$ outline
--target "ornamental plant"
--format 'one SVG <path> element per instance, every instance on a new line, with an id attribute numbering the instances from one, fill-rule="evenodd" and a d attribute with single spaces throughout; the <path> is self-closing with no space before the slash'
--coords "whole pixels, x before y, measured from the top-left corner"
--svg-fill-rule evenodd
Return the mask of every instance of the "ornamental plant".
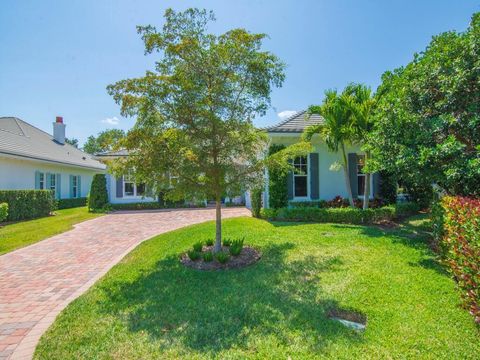
<path id="1" fill-rule="evenodd" d="M 452 197 L 448 196 L 441 199 L 441 206 L 443 210 L 443 222 L 442 232 L 443 236 L 440 242 L 440 247 L 442 251 L 443 260 L 454 277 L 458 286 L 461 290 L 463 299 L 466 307 L 474 318 L 476 323 L 480 324 L 480 200 L 463 197 Z"/>
<path id="2" fill-rule="evenodd" d="M 93 178 L 89 195 L 88 200 L 88 207 L 89 211 L 103 211 L 108 205 L 108 196 L 106 184 L 106 178 L 104 174 L 95 174 Z"/>

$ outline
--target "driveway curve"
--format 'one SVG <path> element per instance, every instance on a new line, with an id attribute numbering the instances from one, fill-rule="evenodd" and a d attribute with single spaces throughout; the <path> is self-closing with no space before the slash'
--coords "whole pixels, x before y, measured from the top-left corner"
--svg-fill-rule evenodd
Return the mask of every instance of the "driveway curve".
<path id="1" fill-rule="evenodd" d="M 75 225 L 74 229 L 21 249 L 0 256 L 0 359 L 30 359 L 41 336 L 53 322 L 58 314 L 72 301 L 83 293 L 128 253 L 140 243 L 156 235 L 190 225 L 215 219 L 215 209 L 183 209 L 137 212 L 120 212 L 107 215 Z M 226 208 L 221 210 L 223 218 L 252 215 L 247 208 Z"/>

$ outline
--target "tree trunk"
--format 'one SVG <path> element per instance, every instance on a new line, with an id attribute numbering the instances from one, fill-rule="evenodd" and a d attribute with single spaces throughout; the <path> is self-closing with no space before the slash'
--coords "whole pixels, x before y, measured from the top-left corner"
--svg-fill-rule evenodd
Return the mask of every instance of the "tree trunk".
<path id="1" fill-rule="evenodd" d="M 370 184 L 371 174 L 369 173 L 365 173 L 365 184 L 364 191 L 363 210 L 368 209 L 369 205 L 370 191 Z M 368 150 L 365 154 L 365 164 L 367 164 L 367 160 L 369 159 L 370 155 L 369 151 Z"/>
<path id="2" fill-rule="evenodd" d="M 351 207 L 355 207 L 354 200 L 353 202 L 353 197 L 351 188 L 349 171 L 348 166 L 348 160 L 347 158 L 344 144 L 342 142 L 341 147 L 342 151 L 343 163 L 344 174 L 346 185 L 349 202 Z"/>
<path id="3" fill-rule="evenodd" d="M 222 241 L 222 235 L 221 214 L 221 197 L 217 196 L 216 201 L 216 239 L 215 244 L 213 250 L 214 253 L 221 251 Z"/>

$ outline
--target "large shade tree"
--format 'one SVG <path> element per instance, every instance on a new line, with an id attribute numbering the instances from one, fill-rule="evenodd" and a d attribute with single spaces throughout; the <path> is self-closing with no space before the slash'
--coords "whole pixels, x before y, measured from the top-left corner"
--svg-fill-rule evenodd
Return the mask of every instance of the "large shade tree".
<path id="1" fill-rule="evenodd" d="M 134 176 L 152 189 L 164 189 L 166 197 L 171 199 L 190 198 L 200 198 L 214 199 L 216 203 L 216 239 L 214 251 L 221 250 L 221 199 L 224 194 L 237 192 L 260 178 L 262 167 L 259 157 L 266 145 L 266 135 L 255 128 L 251 122 L 255 116 L 264 114 L 270 105 L 270 94 L 273 86 L 281 86 L 284 79 L 284 64 L 272 53 L 262 50 L 262 43 L 267 35 L 251 33 L 243 29 L 234 29 L 218 35 L 207 32 L 207 24 L 215 19 L 213 13 L 192 8 L 179 13 L 170 9 L 165 12 L 165 22 L 161 31 L 150 25 L 137 27 L 144 42 L 146 54 L 155 54 L 157 58 L 154 70 L 148 72 L 142 77 L 124 80 L 108 86 L 108 91 L 120 105 L 123 115 L 136 117 L 136 123 L 121 145 L 129 150 L 131 155 L 114 163 L 114 171 L 119 173 L 134 169 Z"/>
<path id="2" fill-rule="evenodd" d="M 431 184 L 435 183 L 449 194 L 472 195 L 480 195 L 480 12 L 473 16 L 469 29 L 462 33 L 448 32 L 435 36 L 424 52 L 415 55 L 413 61 L 406 66 L 384 74 L 382 78 L 382 83 L 377 92 L 378 101 L 376 114 L 377 120 L 375 131 L 370 138 L 377 169 L 385 169 L 393 173 L 408 186 L 410 191 L 417 193 L 415 197 L 420 197 Z"/>
<path id="3" fill-rule="evenodd" d="M 83 147 L 83 151 L 84 151 L 90 154 L 96 154 L 110 151 L 114 149 L 117 145 L 125 136 L 125 132 L 120 129 L 109 129 L 99 132 L 96 136 L 92 135 L 88 137 Z"/>

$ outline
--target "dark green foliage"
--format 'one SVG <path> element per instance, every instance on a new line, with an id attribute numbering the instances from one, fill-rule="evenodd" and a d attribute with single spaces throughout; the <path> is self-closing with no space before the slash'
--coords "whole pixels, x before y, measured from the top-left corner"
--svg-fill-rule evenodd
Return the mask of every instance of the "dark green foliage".
<path id="1" fill-rule="evenodd" d="M 327 201 L 323 200 L 320 200 L 316 201 L 291 201 L 288 203 L 289 207 L 299 208 L 308 207 L 324 208 L 328 206 Z"/>
<path id="2" fill-rule="evenodd" d="M 369 140 L 378 169 L 384 169 L 396 175 L 401 183 L 405 185 L 413 200 L 418 201 L 425 205 L 432 201 L 430 184 L 435 183 L 448 194 L 465 196 L 480 195 L 480 73 L 479 69 L 480 49 L 480 13 L 475 13 L 469 27 L 463 34 L 451 31 L 435 36 L 424 52 L 415 55 L 414 60 L 406 66 L 384 74 L 377 92 L 377 125 Z"/>
<path id="3" fill-rule="evenodd" d="M 8 204 L 6 203 L 0 203 L 0 222 L 1 222 L 7 219 L 8 215 Z"/>
<path id="4" fill-rule="evenodd" d="M 53 192 L 49 190 L 0 190 L 0 203 L 8 203 L 8 214 L 7 221 L 14 221 L 23 220 L 47 216 L 56 209 L 56 201 Z"/>
<path id="5" fill-rule="evenodd" d="M 197 252 L 201 252 L 203 247 L 203 243 L 202 242 L 198 242 L 193 245 L 193 250 Z"/>
<path id="6" fill-rule="evenodd" d="M 403 203 L 399 203 L 395 205 L 396 215 L 396 217 L 403 217 L 410 216 L 416 214 L 420 210 L 422 206 L 420 204 L 413 202 L 407 202 Z"/>
<path id="7" fill-rule="evenodd" d="M 274 166 L 270 166 L 268 170 L 269 172 L 269 206 L 272 208 L 277 208 L 286 207 L 288 203 L 287 175 L 287 172 Z M 272 144 L 269 149 L 268 155 L 271 155 L 275 153 L 284 149 L 285 147 L 284 145 Z"/>
<path id="8" fill-rule="evenodd" d="M 381 170 L 380 173 L 380 178 L 379 197 L 389 204 L 395 204 L 397 197 L 397 180 L 394 174 Z"/>
<path id="9" fill-rule="evenodd" d="M 216 259 L 219 263 L 224 264 L 228 261 L 229 257 L 229 254 L 225 252 L 222 251 L 217 253 L 216 252 L 215 257 Z"/>
<path id="10" fill-rule="evenodd" d="M 87 201 L 87 198 L 73 198 L 69 199 L 61 199 L 57 200 L 57 208 L 60 209 L 64 209 L 87 206 L 86 205 Z"/>
<path id="11" fill-rule="evenodd" d="M 210 238 L 205 241 L 206 246 L 213 246 L 214 242 L 214 240 Z"/>
<path id="12" fill-rule="evenodd" d="M 203 254 L 203 260 L 206 262 L 211 262 L 213 259 L 213 253 L 209 251 L 204 253 Z"/>
<path id="13" fill-rule="evenodd" d="M 82 150 L 90 154 L 96 154 L 111 151 L 126 135 L 124 131 L 120 129 L 109 129 L 98 133 L 97 137 L 93 136 L 89 136 Z"/>
<path id="14" fill-rule="evenodd" d="M 258 188 L 253 189 L 251 193 L 251 199 L 252 213 L 253 217 L 259 218 L 260 216 L 260 211 L 262 207 L 262 190 L 259 186 Z"/>
<path id="15" fill-rule="evenodd" d="M 187 254 L 190 259 L 190 260 L 195 261 L 199 259 L 201 255 L 200 252 L 193 250 L 191 250 L 187 252 Z"/>
<path id="16" fill-rule="evenodd" d="M 232 256 L 236 256 L 240 255 L 241 251 L 242 251 L 244 242 L 244 238 L 243 238 L 232 241 L 230 246 L 229 251 Z"/>
<path id="17" fill-rule="evenodd" d="M 95 174 L 93 178 L 89 195 L 88 201 L 88 205 L 89 211 L 100 211 L 105 210 L 108 205 L 108 197 L 106 183 L 106 178 L 104 174 Z"/>
<path id="18" fill-rule="evenodd" d="M 231 246 L 232 242 L 232 239 L 228 238 L 224 238 L 223 241 L 223 245 L 226 246 Z"/>

